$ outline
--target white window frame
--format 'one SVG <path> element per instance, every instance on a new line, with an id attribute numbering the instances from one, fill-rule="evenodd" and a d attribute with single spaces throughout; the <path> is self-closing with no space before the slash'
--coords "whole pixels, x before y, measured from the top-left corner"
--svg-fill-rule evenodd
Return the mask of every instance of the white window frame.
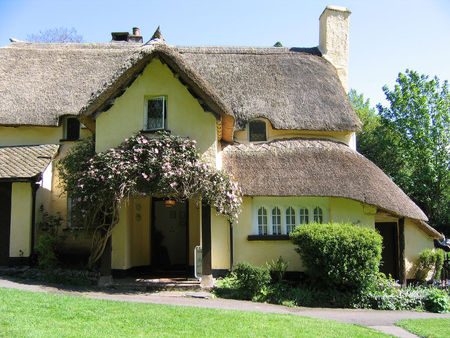
<path id="1" fill-rule="evenodd" d="M 273 235 L 272 209 L 275 207 L 279 208 L 281 212 L 281 234 L 285 235 L 289 234 L 287 226 L 288 222 L 286 220 L 286 212 L 289 207 L 293 207 L 295 214 L 295 226 L 300 226 L 300 209 L 308 209 L 308 220 L 310 225 L 313 221 L 313 211 L 316 207 L 320 207 L 322 210 L 322 223 L 326 223 L 329 222 L 330 211 L 329 208 L 330 202 L 328 197 L 299 197 L 301 196 L 288 197 L 254 196 L 256 197 L 252 197 L 252 221 L 251 234 L 256 235 L 264 235 L 259 231 L 258 224 L 258 210 L 262 207 L 266 208 L 267 216 L 267 235 Z"/>
<path id="2" fill-rule="evenodd" d="M 310 213 L 308 208 L 306 207 L 300 207 L 299 210 L 299 225 L 309 224 L 310 223 L 310 219 L 309 217 Z M 302 217 L 304 221 L 305 219 L 306 221 L 307 222 L 302 222 Z M 306 211 L 306 213 L 302 213 L 302 211 Z"/>
<path id="3" fill-rule="evenodd" d="M 167 129 L 167 97 L 162 95 L 158 95 L 160 96 L 153 96 L 147 97 L 145 98 L 144 111 L 144 128 L 142 128 L 146 131 L 154 131 L 163 130 Z M 157 128 L 149 128 L 148 124 L 149 120 L 148 111 L 148 107 L 149 101 L 153 100 L 157 100 L 155 99 L 162 99 L 163 103 L 163 107 L 162 126 L 161 126 Z"/>
<path id="4" fill-rule="evenodd" d="M 324 219 L 323 214 L 323 210 L 320 206 L 316 206 L 313 210 L 313 222 L 321 224 L 325 223 L 323 221 Z M 320 221 L 317 221 L 318 218 L 320 218 Z"/>
<path id="5" fill-rule="evenodd" d="M 257 221 L 258 231 L 258 235 L 267 235 L 269 234 L 268 229 L 269 224 L 268 223 L 268 217 L 267 208 L 264 206 L 260 206 L 257 210 Z M 265 225 L 264 222 L 262 222 L 260 224 L 260 217 L 262 217 L 262 220 L 265 216 Z M 265 213 L 260 215 L 260 210 Z"/>
<path id="6" fill-rule="evenodd" d="M 291 206 L 289 206 L 286 208 L 285 215 L 285 224 L 286 234 L 288 234 L 293 231 L 296 225 L 296 220 L 297 222 L 295 208 Z M 294 219 L 294 221 L 292 224 L 292 219 Z M 289 217 L 289 221 L 288 223 L 288 219 Z M 292 213 L 290 211 L 291 209 Z"/>
<path id="7" fill-rule="evenodd" d="M 275 205 L 276 206 L 273 206 L 270 213 L 271 227 L 271 234 L 275 235 L 279 235 L 283 234 L 283 225 L 282 227 L 283 221 L 282 212 L 282 208 L 279 207 Z M 278 218 L 279 222 L 278 225 L 275 221 L 274 223 L 274 217 Z M 279 214 L 274 214 L 274 211 L 278 210 Z M 277 229 L 278 227 L 277 231 L 274 231 L 276 226 Z"/>

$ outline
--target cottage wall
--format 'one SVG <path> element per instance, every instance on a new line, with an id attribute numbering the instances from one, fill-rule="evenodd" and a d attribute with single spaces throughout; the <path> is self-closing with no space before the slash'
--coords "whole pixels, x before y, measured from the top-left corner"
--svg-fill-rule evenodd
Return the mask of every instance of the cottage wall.
<path id="1" fill-rule="evenodd" d="M 27 182 L 15 182 L 12 184 L 11 211 L 10 245 L 10 257 L 30 257 L 31 252 L 32 213 L 33 205 L 31 184 Z"/>
<path id="2" fill-rule="evenodd" d="M 434 249 L 434 244 L 433 240 L 416 225 L 414 220 L 406 218 L 404 227 L 405 237 L 405 257 L 406 279 L 413 279 L 415 274 L 415 269 L 418 257 L 423 250 L 430 249 Z"/>

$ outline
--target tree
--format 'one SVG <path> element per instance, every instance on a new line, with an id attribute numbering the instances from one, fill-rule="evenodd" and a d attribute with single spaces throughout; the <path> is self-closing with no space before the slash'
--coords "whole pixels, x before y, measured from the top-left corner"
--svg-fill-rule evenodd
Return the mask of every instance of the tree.
<path id="1" fill-rule="evenodd" d="M 439 230 L 450 235 L 450 154 L 450 133 L 449 129 L 450 115 L 450 98 L 447 80 L 441 84 L 438 78 L 429 79 L 429 77 L 407 69 L 405 74 L 399 73 L 393 91 L 384 85 L 383 90 L 391 106 L 385 107 L 380 104 L 377 105 L 382 124 L 389 133 L 399 153 L 395 156 L 401 155 L 404 167 L 397 172 L 390 172 L 394 180 L 427 214 L 431 224 Z"/>
<path id="2" fill-rule="evenodd" d="M 279 41 L 278 41 L 272 46 L 275 47 L 283 47 L 282 43 Z"/>
<path id="3" fill-rule="evenodd" d="M 44 30 L 46 31 L 41 31 L 37 34 L 32 34 L 27 36 L 27 40 L 31 42 L 59 43 L 79 43 L 83 41 L 83 37 L 77 33 L 76 29 L 74 28 L 69 29 L 64 27 L 58 27 L 60 28 L 55 28 Z"/>
<path id="4" fill-rule="evenodd" d="M 353 105 L 355 112 L 363 123 L 362 130 L 357 133 L 357 147 L 358 151 L 378 166 L 401 187 L 407 175 L 402 174 L 406 167 L 404 159 L 401 153 L 401 149 L 397 145 L 399 136 L 387 128 L 382 122 L 380 116 L 376 113 L 376 109 L 370 106 L 370 101 L 364 98 L 363 94 L 358 94 L 353 88 L 349 93 L 349 98 Z"/>

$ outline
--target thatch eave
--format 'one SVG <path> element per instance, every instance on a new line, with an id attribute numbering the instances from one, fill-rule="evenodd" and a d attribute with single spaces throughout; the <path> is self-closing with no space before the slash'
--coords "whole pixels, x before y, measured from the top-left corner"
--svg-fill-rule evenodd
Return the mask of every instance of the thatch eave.
<path id="1" fill-rule="evenodd" d="M 386 175 L 373 163 L 347 146 L 338 142 L 313 139 L 279 140 L 264 144 L 234 145 L 225 148 L 223 154 L 224 169 L 231 173 L 240 183 L 245 196 L 306 196 L 339 197 L 346 198 L 365 203 L 390 212 L 401 217 L 407 217 L 427 222 L 427 217 L 419 207 Z"/>

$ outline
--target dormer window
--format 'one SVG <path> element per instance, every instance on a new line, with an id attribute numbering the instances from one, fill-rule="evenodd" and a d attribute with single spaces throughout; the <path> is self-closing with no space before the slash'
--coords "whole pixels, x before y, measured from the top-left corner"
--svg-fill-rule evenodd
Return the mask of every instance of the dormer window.
<path id="1" fill-rule="evenodd" d="M 147 100 L 146 111 L 146 130 L 160 130 L 167 129 L 167 109 L 166 98 L 163 96 L 159 96 L 157 97 L 153 97 Z"/>
<path id="2" fill-rule="evenodd" d="M 254 120 L 249 122 L 249 141 L 252 142 L 266 141 L 267 140 L 266 131 L 266 122 L 262 120 Z"/>
<path id="3" fill-rule="evenodd" d="M 80 122 L 77 118 L 73 117 L 69 117 L 64 120 L 63 128 L 64 128 L 63 134 L 64 132 L 63 139 L 67 141 L 72 141 L 79 140 L 80 136 L 80 126 L 81 126 Z"/>

